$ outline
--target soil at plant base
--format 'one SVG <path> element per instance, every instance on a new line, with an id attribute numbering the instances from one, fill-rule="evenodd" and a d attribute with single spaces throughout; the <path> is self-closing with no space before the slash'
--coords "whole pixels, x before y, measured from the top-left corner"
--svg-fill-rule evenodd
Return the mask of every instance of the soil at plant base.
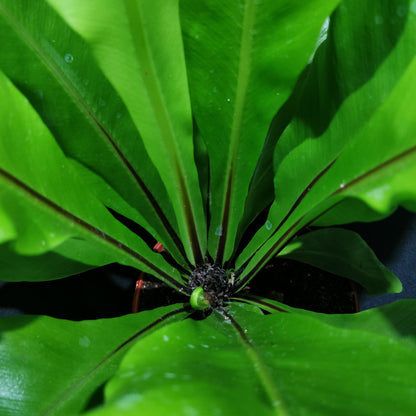
<path id="1" fill-rule="evenodd" d="M 141 274 L 137 270 L 117 265 L 109 265 L 74 276 L 54 281 L 42 282 L 0 282 L 0 316 L 8 316 L 22 314 L 39 314 L 52 316 L 58 318 L 76 320 L 105 318 L 118 316 L 131 313 L 135 282 Z M 354 291 L 350 281 L 328 273 L 316 268 L 290 260 L 276 259 L 269 263 L 250 283 L 241 293 L 245 292 L 280 301 L 291 306 L 326 313 L 351 313 L 357 311 Z M 149 275 L 145 275 L 139 301 L 139 311 L 153 309 L 157 307 L 171 304 L 188 302 L 189 298 L 181 294 Z"/>
<path id="2" fill-rule="evenodd" d="M 332 314 L 354 313 L 359 311 L 356 290 L 353 283 L 347 279 L 331 274 L 311 266 L 290 260 L 275 259 L 268 263 L 266 267 L 253 279 L 243 292 L 279 301 L 293 307 L 301 308 L 317 312 Z M 140 296 L 139 311 L 175 302 L 186 301 L 187 299 L 157 280 L 150 276 L 145 280 Z"/>
<path id="3" fill-rule="evenodd" d="M 354 283 L 347 279 L 332 274 L 311 266 L 291 260 L 281 259 L 274 259 L 266 265 L 266 267 L 249 283 L 249 292 L 261 296 L 279 301 L 290 306 L 309 310 L 317 312 L 332 314 L 354 313 L 359 311 L 356 288 Z"/>

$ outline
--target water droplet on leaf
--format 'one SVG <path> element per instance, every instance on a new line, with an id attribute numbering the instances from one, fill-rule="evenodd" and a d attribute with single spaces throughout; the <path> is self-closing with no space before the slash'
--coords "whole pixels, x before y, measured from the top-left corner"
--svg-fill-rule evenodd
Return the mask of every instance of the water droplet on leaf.
<path id="1" fill-rule="evenodd" d="M 71 63 L 73 62 L 74 58 L 71 54 L 67 53 L 68 54 L 65 54 L 64 58 L 65 62 L 70 64 Z"/>
<path id="2" fill-rule="evenodd" d="M 87 348 L 89 347 L 91 343 L 90 339 L 86 336 L 84 336 L 79 339 L 79 345 L 85 348 Z"/>
<path id="3" fill-rule="evenodd" d="M 384 18 L 382 16 L 376 15 L 374 19 L 376 24 L 379 25 L 383 24 L 384 22 Z"/>

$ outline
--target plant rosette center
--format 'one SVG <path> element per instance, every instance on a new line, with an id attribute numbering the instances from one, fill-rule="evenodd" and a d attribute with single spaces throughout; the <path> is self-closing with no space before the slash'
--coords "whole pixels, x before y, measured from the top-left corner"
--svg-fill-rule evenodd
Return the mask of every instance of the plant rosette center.
<path id="1" fill-rule="evenodd" d="M 218 266 L 209 264 L 202 265 L 194 270 L 189 280 L 189 286 L 192 291 L 190 302 L 192 307 L 195 309 L 202 310 L 210 307 L 214 309 L 222 308 L 225 304 L 229 302 L 233 286 L 233 279 L 229 277 L 224 269 Z"/>

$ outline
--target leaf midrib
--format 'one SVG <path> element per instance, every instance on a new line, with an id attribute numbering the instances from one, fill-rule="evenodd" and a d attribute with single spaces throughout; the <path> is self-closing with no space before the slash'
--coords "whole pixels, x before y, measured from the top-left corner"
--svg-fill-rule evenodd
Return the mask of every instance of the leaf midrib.
<path id="1" fill-rule="evenodd" d="M 243 117 L 248 87 L 251 69 L 251 57 L 253 36 L 252 31 L 255 21 L 255 4 L 254 0 L 248 0 L 245 8 L 242 27 L 242 34 L 241 39 L 237 77 L 235 101 L 233 116 L 230 134 L 230 146 L 227 161 L 227 166 L 231 167 L 226 170 L 226 175 L 224 181 L 227 185 L 224 197 L 223 213 L 221 219 L 221 226 L 223 231 L 218 244 L 217 262 L 222 263 L 225 249 L 226 251 L 228 240 L 228 224 L 232 208 L 233 180 L 234 175 L 233 162 L 235 160 L 239 141 L 240 141 L 243 124 Z"/>
<path id="2" fill-rule="evenodd" d="M 14 29 L 15 34 L 37 55 L 45 68 L 57 81 L 72 99 L 73 102 L 78 108 L 81 113 L 85 114 L 86 118 L 97 133 L 97 135 L 109 141 L 113 150 L 115 155 L 120 155 L 121 153 L 109 135 L 103 127 L 89 110 L 82 97 L 74 87 L 73 89 L 73 84 L 67 79 L 57 65 L 42 52 L 42 50 L 34 39 L 16 19 L 14 19 L 12 14 L 8 11 L 4 5 L 0 3 L 0 12 L 2 12 L 5 18 Z M 129 171 L 128 167 L 124 165 L 127 170 Z"/>
<path id="3" fill-rule="evenodd" d="M 201 263 L 203 258 L 200 248 L 193 208 L 188 190 L 185 183 L 181 160 L 176 143 L 176 134 L 169 114 L 160 83 L 158 81 L 157 72 L 152 57 L 148 40 L 144 28 L 145 26 L 140 8 L 138 4 L 129 0 L 124 0 L 125 7 L 132 37 L 135 52 L 137 57 L 137 61 L 141 64 L 145 74 L 141 74 L 146 91 L 160 134 L 161 139 L 167 144 L 168 154 L 168 160 L 170 161 L 171 171 L 179 185 L 178 189 L 181 200 L 181 206 L 185 208 L 184 223 L 186 227 L 194 258 L 194 264 Z"/>
<path id="4" fill-rule="evenodd" d="M 120 251 L 130 259 L 136 263 L 138 260 L 141 264 L 137 266 L 145 265 L 163 280 L 180 291 L 184 291 L 184 287 L 169 275 L 165 272 L 157 267 L 151 262 L 137 252 L 116 239 L 87 222 L 71 213 L 24 183 L 17 178 L 1 168 L 0 169 L 0 176 L 15 189 L 16 189 L 24 195 L 34 200 L 43 207 L 69 222 L 82 231 L 82 234 L 87 233 L 89 237 L 93 236 L 100 239 L 103 243 L 111 247 L 112 250 Z"/>
<path id="5" fill-rule="evenodd" d="M 121 167 L 145 196 L 148 202 L 165 228 L 169 236 L 175 244 L 183 258 L 186 259 L 182 245 L 176 233 L 148 188 L 116 143 L 90 110 L 77 90 L 55 63 L 45 55 L 35 40 L 13 16 L 3 3 L 0 2 L 0 10 L 18 37 L 38 56 L 44 67 L 51 75 L 62 87 L 69 97 L 72 97 L 72 101 L 79 110 L 80 113 L 85 115 L 85 118 L 103 141 L 107 143 L 109 149 Z"/>
<path id="6" fill-rule="evenodd" d="M 182 313 L 186 313 L 186 308 L 176 309 L 163 315 L 156 319 L 145 327 L 131 336 L 110 352 L 93 367 L 85 373 L 85 375 L 68 387 L 66 391 L 59 396 L 46 410 L 42 412 L 42 416 L 47 416 L 66 401 L 76 390 L 82 387 L 88 379 L 92 376 L 101 368 L 122 351 L 141 336 L 145 334 L 148 335 L 151 331 L 156 329 L 161 324 L 167 325 L 170 319 Z"/>
<path id="7" fill-rule="evenodd" d="M 257 375 L 266 395 L 268 398 L 271 406 L 277 416 L 289 416 L 289 415 L 286 409 L 286 405 L 281 393 L 273 380 L 267 367 L 260 355 L 248 338 L 244 330 L 234 317 L 226 312 L 225 315 L 227 319 L 229 319 L 236 333 L 237 337 L 245 350 L 254 370 Z"/>
<path id="8" fill-rule="evenodd" d="M 385 161 L 380 163 L 371 170 L 364 173 L 350 182 L 346 184 L 343 188 L 339 188 L 324 199 L 315 204 L 311 209 L 297 220 L 267 251 L 257 263 L 238 283 L 238 290 L 245 286 L 258 271 L 263 267 L 273 254 L 278 252 L 279 248 L 283 247 L 285 242 L 289 241 L 299 230 L 306 227 L 314 222 L 331 209 L 341 202 L 338 198 L 334 203 L 305 223 L 302 221 L 307 217 L 309 213 L 316 209 L 322 203 L 336 197 L 341 194 L 346 192 L 346 190 L 359 185 L 364 180 L 375 174 L 381 169 L 392 164 L 400 164 L 405 158 L 413 156 L 416 154 L 416 146 L 414 146 L 401 153 Z M 252 259 L 269 240 L 266 240 L 259 249 L 255 251 L 245 263 L 244 266 L 247 266 Z"/>

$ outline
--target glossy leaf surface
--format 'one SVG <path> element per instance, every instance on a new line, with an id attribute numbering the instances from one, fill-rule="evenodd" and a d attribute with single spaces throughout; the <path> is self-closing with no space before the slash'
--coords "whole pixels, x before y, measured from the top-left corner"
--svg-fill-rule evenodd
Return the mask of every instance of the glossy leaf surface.
<path id="1" fill-rule="evenodd" d="M 396 329 L 389 324 L 390 320 L 396 321 L 399 304 L 350 316 L 342 316 L 342 321 L 318 314 L 279 313 L 263 316 L 248 306 L 238 305 L 231 308 L 232 321 L 226 322 L 223 315 L 214 315 L 203 321 L 188 320 L 165 327 L 136 345 L 126 354 L 116 375 L 105 388 L 105 406 L 85 414 L 96 416 L 119 415 L 132 415 L 142 412 L 160 415 L 168 413 L 173 415 L 196 414 L 242 414 L 251 413 L 269 415 L 329 415 L 408 414 L 416 408 L 413 378 L 416 351 L 414 341 L 414 319 L 411 314 L 405 324 Z M 414 310 L 415 301 L 408 301 L 406 307 Z"/>
<path id="2" fill-rule="evenodd" d="M 52 250 L 59 250 L 60 245 L 74 238 L 72 245 L 66 246 L 65 256 L 78 260 L 77 256 L 90 257 L 92 264 L 97 265 L 97 257 L 103 261 L 104 253 L 108 254 L 104 264 L 116 261 L 147 270 L 178 286 L 182 285 L 174 280 L 175 272 L 161 257 L 151 251 L 147 245 L 124 226 L 113 218 L 106 209 L 85 186 L 39 117 L 27 101 L 1 73 L 0 82 L 4 100 L 0 101 L 0 179 L 1 183 L 0 192 L 1 231 L 0 242 L 12 244 L 15 251 L 23 255 L 40 255 Z M 92 244 L 92 251 L 81 254 L 76 239 L 86 240 Z M 84 250 L 88 250 L 89 246 L 81 243 Z M 149 263 L 149 258 L 153 258 L 153 263 Z M 102 249 L 100 253 L 94 246 Z M 180 279 L 176 271 L 176 279 Z M 147 253 L 145 258 L 141 253 Z"/>
<path id="3" fill-rule="evenodd" d="M 398 278 L 379 261 L 371 249 L 357 233 L 343 229 L 329 228 L 309 232 L 296 238 L 281 251 L 280 256 L 306 263 L 339 276 L 348 278 L 358 283 L 366 289 L 368 293 L 374 295 L 386 293 L 398 293 L 402 290 L 402 286 Z"/>
<path id="4" fill-rule="evenodd" d="M 395 2 L 370 0 L 364 3 L 356 1 L 341 2 L 331 18 L 327 19 L 321 30 L 318 48 L 311 64 L 306 67 L 298 80 L 292 95 L 273 120 L 262 157 L 257 168 L 249 198 L 254 199 L 253 204 L 261 198 L 263 208 L 273 200 L 273 151 L 279 138 L 291 119 L 300 126 L 292 139 L 278 144 L 284 147 L 280 154 L 285 155 L 307 137 L 318 137 L 327 129 L 332 119 L 344 101 L 373 77 L 378 68 L 394 49 L 402 33 L 409 9 L 406 1 L 399 4 Z M 395 81 L 395 72 L 398 68 L 394 68 L 389 75 L 387 71 L 378 84 L 381 88 L 374 90 L 357 103 L 358 111 L 346 120 L 345 131 L 353 131 L 377 106 L 383 99 L 385 93 Z M 401 58 L 407 58 L 405 53 Z M 413 52 L 410 47 L 408 52 Z M 397 62 L 400 68 L 401 62 Z"/>
<path id="5" fill-rule="evenodd" d="M 99 247 L 87 241 L 71 239 L 64 242 L 54 249 L 43 254 L 34 256 L 23 256 L 16 253 L 12 246 L 6 243 L 0 246 L 0 259 L 1 281 L 42 281 L 53 280 L 71 276 L 89 270 L 93 268 L 111 263 L 112 261 L 108 254 Z"/>
<path id="6" fill-rule="evenodd" d="M 188 256 L 192 263 L 201 262 L 205 250 L 206 228 L 201 196 L 193 153 L 192 119 L 179 19 L 178 1 L 145 1 L 127 0 L 115 3 L 110 0 L 104 2 L 100 0 L 87 2 L 79 1 L 68 2 L 59 0 L 49 1 L 73 28 L 89 43 L 102 70 L 122 98 L 141 136 L 146 149 L 153 163 L 159 172 L 173 206 L 180 232 L 180 236 Z"/>
<path id="7" fill-rule="evenodd" d="M 80 411 L 87 405 L 91 395 L 115 372 L 122 357 L 133 343 L 152 332 L 157 326 L 175 319 L 180 319 L 184 316 L 175 312 L 177 307 L 171 306 L 133 315 L 127 315 L 120 318 L 75 322 L 39 316 L 24 316 L 0 319 L 1 340 L 0 345 L 0 375 L 2 382 L 0 386 L 0 415 L 5 416 L 25 416 L 66 415 Z"/>
<path id="8" fill-rule="evenodd" d="M 194 116 L 208 151 L 210 167 L 210 203 L 211 223 L 209 233 L 209 253 L 219 263 L 228 260 L 233 251 L 238 224 L 242 216 L 249 183 L 264 143 L 269 125 L 274 115 L 288 97 L 300 72 L 307 63 L 314 49 L 322 23 L 337 4 L 336 0 L 302 2 L 298 1 L 249 0 L 215 1 L 200 2 L 196 8 L 192 0 L 181 1 L 181 18 L 185 36 L 184 40 Z"/>
<path id="9" fill-rule="evenodd" d="M 271 208 L 268 219 L 237 264 L 242 265 L 258 247 L 263 246 L 242 274 L 249 275 L 255 273 L 269 257 L 303 226 L 317 221 L 350 194 L 363 200 L 382 215 L 388 215 L 398 203 L 406 203 L 414 199 L 415 191 L 414 181 L 410 181 L 415 164 L 416 142 L 416 127 L 413 115 L 416 110 L 413 98 L 416 86 L 415 69 L 415 38 L 416 16 L 408 7 L 392 17 L 400 22 L 396 24 L 396 35 L 397 43 L 384 60 L 378 63 L 374 75 L 362 86 L 346 98 L 326 129 L 318 134 L 308 126 L 309 120 L 294 119 L 277 143 L 275 158 L 277 172 L 275 178 L 276 202 Z M 334 42 L 346 34 L 344 30 L 339 34 L 336 30 L 339 20 L 342 28 L 350 18 L 352 28 L 357 15 L 351 12 L 359 4 L 352 1 L 351 5 L 344 5 L 331 19 L 334 29 L 328 32 L 328 43 L 332 32 Z M 392 26 L 388 25 L 372 32 L 367 32 L 367 42 L 365 48 L 377 47 L 390 32 Z M 378 13 L 384 12 L 386 20 L 390 15 L 390 5 L 381 5 L 368 3 Z M 356 57 L 357 49 L 343 50 L 346 59 L 349 53 Z M 358 35 L 351 31 L 352 38 Z M 332 224 L 326 220 L 325 225 Z"/>
<path id="10" fill-rule="evenodd" d="M 374 293 L 398 288 L 397 280 L 377 262 L 359 238 L 342 233 L 351 248 L 346 258 L 330 229 L 295 238 L 308 225 L 333 225 L 355 220 L 373 220 L 389 214 L 399 203 L 416 210 L 416 102 L 416 9 L 413 1 L 267 0 L 88 0 L 52 0 L 24 2 L 0 0 L 0 91 L 0 254 L 1 280 L 46 280 L 114 261 L 147 271 L 179 290 L 185 289 L 179 270 L 149 249 L 152 234 L 185 269 L 204 261 L 207 252 L 220 263 L 231 259 L 246 225 L 276 197 L 267 220 L 236 264 L 245 268 L 240 278 L 246 282 L 277 253 L 297 256 L 303 247 L 303 259 L 332 271 L 355 277 Z M 416 302 L 411 300 L 353 315 L 329 316 L 294 309 L 260 297 L 235 304 L 202 320 L 194 320 L 178 305 L 108 320 L 72 322 L 42 317 L 18 317 L 0 320 L 0 416 L 216 415 L 250 414 L 269 415 L 413 415 L 416 409 Z M 140 226 L 147 243 L 115 219 L 122 216 Z M 264 316 L 255 305 L 272 313 Z"/>
<path id="11" fill-rule="evenodd" d="M 98 67 L 88 46 L 59 16 L 45 1 L 29 2 L 23 8 L 20 2 L 1 0 L 0 5 L 0 35 L 4 46 L 0 52 L 1 68 L 29 100 L 45 122 L 66 155 L 79 161 L 101 177 L 135 209 L 140 212 L 140 216 L 135 215 L 134 220 L 147 229 L 164 244 L 178 261 L 184 262 L 177 236 L 177 227 L 170 202 L 156 169 L 151 162 L 143 145 L 141 139 L 124 103 Z"/>

